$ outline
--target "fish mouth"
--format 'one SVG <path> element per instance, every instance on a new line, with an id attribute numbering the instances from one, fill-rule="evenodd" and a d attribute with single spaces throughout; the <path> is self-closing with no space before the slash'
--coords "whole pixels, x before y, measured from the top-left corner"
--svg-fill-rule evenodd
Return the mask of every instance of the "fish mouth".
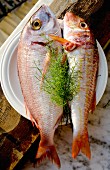
<path id="1" fill-rule="evenodd" d="M 52 44 L 53 40 L 49 40 L 51 41 L 45 42 L 33 41 L 32 40 L 31 45 L 36 45 L 36 44 L 46 47 L 44 46 L 48 46 L 51 42 Z"/>
<path id="2" fill-rule="evenodd" d="M 31 42 L 31 45 L 35 45 L 35 44 L 41 45 L 41 46 L 46 46 L 50 44 L 55 40 L 54 38 L 51 37 L 59 37 L 57 36 L 58 31 L 55 32 L 53 36 L 53 33 L 50 33 L 50 34 L 44 34 L 44 35 L 48 35 L 48 37 L 50 37 L 52 40 L 49 40 L 47 42 L 43 42 L 43 41 L 33 41 Z M 63 43 L 63 38 L 62 38 L 62 41 L 60 42 L 61 44 Z M 66 41 L 68 41 L 67 39 Z M 42 36 L 42 35 L 41 35 Z M 56 40 L 57 41 L 57 40 Z M 59 42 L 59 41 L 58 41 Z M 61 42 L 62 42 L 62 43 Z"/>
<path id="3" fill-rule="evenodd" d="M 48 37 L 49 37 L 53 40 L 48 40 L 47 42 L 39 41 L 31 41 L 31 45 L 36 45 L 37 44 L 43 46 L 47 46 L 52 43 L 55 39 L 55 37 L 57 37 L 56 40 L 57 41 L 62 44 L 63 44 L 64 40 L 63 42 L 64 39 L 67 43 L 68 42 L 70 41 L 66 40 L 63 38 L 57 36 L 58 31 L 57 30 L 54 34 L 52 33 L 48 34 L 44 34 L 44 35 L 48 35 Z M 62 41 L 59 41 L 59 37 L 61 40 Z M 41 36 L 42 36 L 42 35 L 41 34 Z M 57 40 L 57 38 L 58 38 L 58 39 Z"/>
<path id="4" fill-rule="evenodd" d="M 31 44 L 32 45 L 36 45 L 37 44 L 43 46 L 45 46 L 49 43 L 44 42 L 40 42 L 36 41 L 37 42 L 32 41 Z"/>

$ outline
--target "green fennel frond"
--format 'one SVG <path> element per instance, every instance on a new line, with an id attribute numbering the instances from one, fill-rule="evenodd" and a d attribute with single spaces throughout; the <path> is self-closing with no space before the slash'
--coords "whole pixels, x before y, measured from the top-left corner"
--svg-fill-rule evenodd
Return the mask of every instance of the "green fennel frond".
<path id="1" fill-rule="evenodd" d="M 42 85 L 42 90 L 49 94 L 52 101 L 59 105 L 65 106 L 69 100 L 70 102 L 78 92 L 80 86 L 78 82 L 78 79 L 80 72 L 81 71 L 75 70 L 75 66 L 73 67 L 72 68 L 70 73 L 69 71 L 69 66 L 67 58 L 66 60 L 62 65 L 62 60 L 64 53 L 60 52 L 59 54 L 57 48 L 51 48 L 48 45 L 47 50 L 50 50 L 51 55 L 50 62 L 49 66 L 45 75 L 44 78 Z M 40 72 L 42 78 L 42 71 L 35 65 L 36 69 Z M 39 79 L 41 78 L 37 78 L 37 75 L 36 74 L 36 78 Z"/>

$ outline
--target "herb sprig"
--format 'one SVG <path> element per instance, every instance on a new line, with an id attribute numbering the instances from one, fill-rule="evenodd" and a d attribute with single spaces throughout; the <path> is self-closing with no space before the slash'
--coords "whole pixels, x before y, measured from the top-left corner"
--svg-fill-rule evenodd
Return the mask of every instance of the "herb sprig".
<path id="1" fill-rule="evenodd" d="M 69 70 L 69 66 L 67 58 L 63 64 L 62 63 L 62 59 L 65 54 L 66 53 L 62 52 L 58 53 L 58 49 L 53 47 L 49 45 L 47 48 L 47 51 L 51 53 L 50 63 L 47 71 L 44 77 L 44 79 L 42 85 L 42 90 L 49 94 L 52 102 L 55 102 L 56 104 L 64 106 L 67 105 L 68 101 L 71 101 L 74 97 L 78 93 L 80 85 L 78 81 L 78 78 L 80 74 L 80 71 L 75 69 L 77 64 L 77 62 L 74 67 L 73 66 L 70 73 Z M 42 75 L 42 70 L 39 69 L 35 63 L 36 70 L 40 72 L 41 77 L 37 77 L 39 76 L 37 75 L 34 76 L 39 80 L 41 79 Z"/>

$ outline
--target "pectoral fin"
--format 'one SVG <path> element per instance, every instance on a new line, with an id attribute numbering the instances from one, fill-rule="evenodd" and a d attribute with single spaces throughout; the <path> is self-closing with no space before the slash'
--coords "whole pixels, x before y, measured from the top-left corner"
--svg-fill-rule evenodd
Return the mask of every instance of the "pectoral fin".
<path id="1" fill-rule="evenodd" d="M 49 52 L 46 54 L 46 58 L 45 58 L 42 72 L 41 83 L 40 82 L 41 85 L 41 89 L 42 87 L 42 86 L 46 72 L 47 72 L 50 62 L 51 54 L 51 52 Z"/>
<path id="2" fill-rule="evenodd" d="M 31 120 L 33 127 L 34 125 L 38 128 L 39 128 L 38 125 L 38 124 L 32 116 L 26 104 L 26 103 L 25 101 L 25 105 L 26 113 L 27 117 Z"/>

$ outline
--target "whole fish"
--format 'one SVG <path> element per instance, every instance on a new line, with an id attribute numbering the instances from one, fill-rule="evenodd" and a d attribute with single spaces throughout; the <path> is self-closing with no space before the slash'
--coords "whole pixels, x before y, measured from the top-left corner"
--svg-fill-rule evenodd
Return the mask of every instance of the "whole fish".
<path id="1" fill-rule="evenodd" d="M 52 103 L 50 97 L 46 92 L 42 90 L 41 86 L 41 82 L 43 78 L 43 76 L 41 79 L 41 74 L 44 75 L 49 64 L 49 57 L 51 57 L 47 49 L 47 46 L 49 42 L 49 39 L 48 34 L 50 33 L 55 34 L 59 36 L 61 36 L 61 30 L 59 24 L 56 19 L 54 15 L 51 11 L 46 5 L 42 5 L 33 15 L 27 23 L 22 31 L 18 46 L 17 63 L 18 70 L 18 74 L 24 100 L 27 115 L 29 116 L 33 124 L 35 124 L 38 128 L 39 129 L 41 138 L 39 146 L 37 153 L 36 158 L 38 158 L 38 162 L 40 162 L 46 157 L 47 157 L 59 167 L 60 167 L 60 161 L 55 148 L 53 139 L 55 130 L 57 127 L 61 118 L 63 110 L 62 106 L 58 106 L 54 103 Z M 56 42 L 51 45 L 58 47 L 59 51 L 61 45 L 57 42 Z"/>
<path id="2" fill-rule="evenodd" d="M 72 150 L 72 154 L 73 158 L 77 158 L 76 157 L 80 151 L 84 154 L 90 159 L 91 158 L 91 154 L 88 136 L 88 132 L 87 128 L 88 122 L 88 115 L 90 111 L 94 111 L 96 104 L 96 79 L 99 59 L 97 51 L 95 47 L 95 40 L 91 31 L 87 24 L 83 19 L 78 16 L 77 16 L 71 12 L 67 12 L 64 17 L 64 39 L 53 35 L 50 35 L 51 38 L 63 44 L 66 52 L 69 64 L 69 73 L 72 73 L 73 67 L 75 71 L 79 72 L 77 79 L 78 90 L 76 96 L 74 96 L 72 101 L 70 102 L 71 108 L 71 115 L 73 126 L 73 137 Z"/>
<path id="3" fill-rule="evenodd" d="M 78 79 L 79 86 L 79 90 L 77 94 L 73 99 L 71 102 L 71 114 L 73 125 L 74 132 L 73 133 L 72 154 L 73 158 L 75 158 L 78 154 L 81 149 L 82 154 L 83 152 L 89 159 L 91 158 L 91 154 L 88 136 L 88 132 L 87 128 L 88 122 L 88 115 L 90 111 L 94 111 L 94 110 L 96 106 L 96 79 L 97 75 L 99 58 L 97 50 L 95 47 L 95 40 L 93 35 L 89 27 L 85 21 L 81 18 L 70 12 L 67 12 L 64 18 L 64 38 L 70 41 L 74 45 L 67 45 L 67 50 L 70 52 L 67 52 L 68 60 L 69 62 L 70 72 L 75 65 L 75 69 L 80 71 L 80 73 Z"/>

